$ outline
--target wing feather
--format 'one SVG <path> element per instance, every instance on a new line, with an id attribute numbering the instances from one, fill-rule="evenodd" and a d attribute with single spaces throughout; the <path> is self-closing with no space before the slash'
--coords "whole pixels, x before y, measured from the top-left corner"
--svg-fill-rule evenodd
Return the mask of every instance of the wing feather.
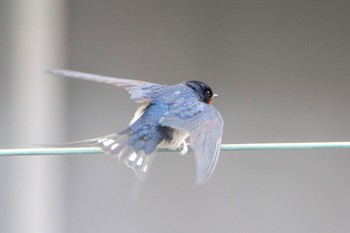
<path id="1" fill-rule="evenodd" d="M 182 110 L 176 109 L 172 111 L 160 121 L 162 125 L 181 129 L 189 132 L 191 145 L 195 151 L 196 164 L 197 168 L 197 184 L 200 185 L 206 182 L 210 178 L 214 171 L 219 157 L 221 141 L 223 130 L 223 119 L 218 111 L 211 105 L 210 105 L 196 101 L 191 102 L 187 100 Z"/>
<path id="2" fill-rule="evenodd" d="M 68 70 L 60 69 L 54 69 L 47 71 L 54 75 L 72 78 L 74 79 L 78 79 L 98 82 L 113 85 L 117 87 L 121 87 L 128 91 L 131 96 L 131 99 L 136 102 L 141 103 L 152 99 L 152 93 L 158 89 L 159 89 L 163 86 L 158 84 L 137 80 L 119 78 L 99 75 Z"/>

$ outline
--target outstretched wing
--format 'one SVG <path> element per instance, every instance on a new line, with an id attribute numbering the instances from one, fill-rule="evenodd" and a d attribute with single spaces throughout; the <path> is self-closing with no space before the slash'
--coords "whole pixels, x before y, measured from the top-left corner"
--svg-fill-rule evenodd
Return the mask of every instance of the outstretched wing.
<path id="1" fill-rule="evenodd" d="M 60 69 L 55 69 L 47 71 L 54 75 L 62 76 L 77 79 L 92 81 L 104 83 L 113 85 L 117 87 L 121 87 L 127 90 L 131 96 L 131 100 L 140 103 L 148 101 L 152 99 L 152 93 L 162 87 L 162 85 L 157 84 L 143 81 L 135 80 L 104 76 L 99 75 L 80 72 Z"/>
<path id="2" fill-rule="evenodd" d="M 211 105 L 200 102 L 197 100 L 179 99 L 170 110 L 169 114 L 160 120 L 162 125 L 184 130 L 189 132 L 191 144 L 195 152 L 197 171 L 197 184 L 199 185 L 205 183 L 210 178 L 214 171 L 217 163 L 220 151 L 221 141 L 223 130 L 223 119 L 218 111 Z"/>

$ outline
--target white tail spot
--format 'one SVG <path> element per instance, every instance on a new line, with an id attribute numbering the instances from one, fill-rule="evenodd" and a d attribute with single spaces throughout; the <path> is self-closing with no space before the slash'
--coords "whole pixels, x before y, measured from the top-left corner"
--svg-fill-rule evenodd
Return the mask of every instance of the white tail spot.
<path id="1" fill-rule="evenodd" d="M 137 165 L 140 166 L 142 165 L 143 159 L 144 158 L 140 157 L 137 162 Z"/>
<path id="2" fill-rule="evenodd" d="M 103 141 L 103 145 L 106 146 L 108 146 L 114 143 L 115 141 L 112 139 L 108 139 L 107 141 Z"/>
<path id="3" fill-rule="evenodd" d="M 99 143 L 100 143 L 108 139 L 106 138 L 101 138 L 96 141 Z"/>
<path id="4" fill-rule="evenodd" d="M 116 143 L 111 146 L 111 150 L 113 150 L 119 146 L 119 143 Z"/>
<path id="5" fill-rule="evenodd" d="M 148 165 L 147 164 L 143 167 L 142 171 L 145 172 L 147 171 Z"/>
<path id="6" fill-rule="evenodd" d="M 137 154 L 135 152 L 132 154 L 131 155 L 129 158 L 129 160 L 133 162 L 133 160 L 134 162 L 137 157 Z"/>

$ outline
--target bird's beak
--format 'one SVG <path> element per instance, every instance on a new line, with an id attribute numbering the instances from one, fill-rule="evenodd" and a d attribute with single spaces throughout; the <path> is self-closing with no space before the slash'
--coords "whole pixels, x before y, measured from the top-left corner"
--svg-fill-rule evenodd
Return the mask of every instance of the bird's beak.
<path id="1" fill-rule="evenodd" d="M 212 94 L 214 95 L 210 98 L 209 103 L 210 104 L 212 104 L 214 100 L 214 98 L 220 96 L 217 94 Z"/>

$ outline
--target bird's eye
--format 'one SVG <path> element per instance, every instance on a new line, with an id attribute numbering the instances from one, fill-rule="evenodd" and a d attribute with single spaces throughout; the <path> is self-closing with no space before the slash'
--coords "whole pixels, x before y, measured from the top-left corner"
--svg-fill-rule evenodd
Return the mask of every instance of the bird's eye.
<path id="1" fill-rule="evenodd" d="M 212 91 L 208 90 L 207 89 L 206 94 L 209 98 L 210 97 L 212 96 L 211 92 Z"/>

